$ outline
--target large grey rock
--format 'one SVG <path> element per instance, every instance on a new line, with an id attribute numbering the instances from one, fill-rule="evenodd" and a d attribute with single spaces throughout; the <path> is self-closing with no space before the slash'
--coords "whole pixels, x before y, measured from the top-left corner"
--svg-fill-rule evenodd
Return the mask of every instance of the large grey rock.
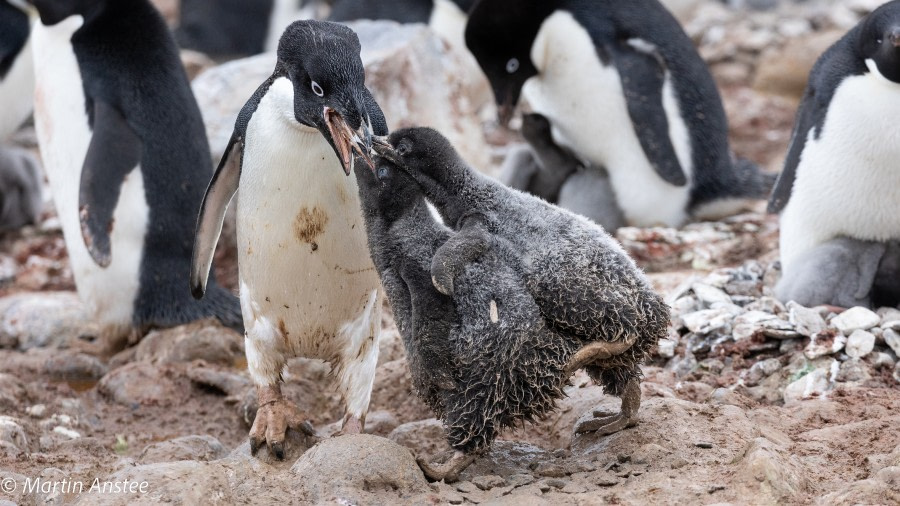
<path id="1" fill-rule="evenodd" d="M 75 504 L 95 506 L 130 505 L 138 502 L 146 504 L 195 504 L 226 505 L 235 503 L 226 471 L 222 466 L 212 463 L 189 461 L 172 462 L 126 467 L 99 482 L 101 486 L 106 482 L 124 484 L 127 479 L 128 485 L 137 487 L 138 492 L 127 491 L 123 493 L 83 493 Z"/>
<path id="2" fill-rule="evenodd" d="M 233 330 L 224 327 L 214 320 L 204 320 L 172 328 L 153 331 L 146 336 L 137 347 L 135 360 L 162 363 L 190 362 L 194 360 L 203 360 L 208 363 L 233 366 L 237 358 L 243 357 L 242 336 Z"/>
<path id="3" fill-rule="evenodd" d="M 144 362 L 136 362 L 124 366 L 112 371 L 102 378 L 98 386 L 100 392 L 116 402 L 127 406 L 148 405 L 170 405 L 178 403 L 189 395 L 189 384 L 186 380 L 182 381 L 173 380 L 158 366 Z"/>
<path id="4" fill-rule="evenodd" d="M 41 292 L 16 294 L 0 299 L 0 341 L 18 343 L 18 348 L 24 350 L 37 347 L 58 346 L 77 342 L 79 338 L 89 336 L 97 337 L 101 329 L 87 314 L 76 293 L 70 292 Z"/>
<path id="5" fill-rule="evenodd" d="M 437 129 L 448 137 L 466 161 L 477 167 L 487 167 L 489 150 L 484 140 L 478 114 L 480 90 L 481 84 L 472 84 L 470 68 L 464 57 L 423 25 L 402 25 L 387 21 L 362 21 L 349 24 L 359 35 L 362 47 L 361 55 L 367 74 L 366 83 L 384 112 L 391 130 L 411 126 L 429 126 Z M 204 72 L 193 81 L 192 86 L 203 114 L 214 158 L 220 158 L 231 135 L 237 114 L 259 85 L 272 74 L 276 60 L 274 52 L 228 63 Z"/>
<path id="6" fill-rule="evenodd" d="M 385 491 L 390 491 L 400 498 L 428 492 L 429 488 L 425 478 L 409 450 L 385 438 L 363 434 L 337 437 L 326 439 L 317 444 L 296 461 L 290 471 L 297 477 L 298 486 L 306 495 L 307 500 L 317 503 L 334 496 L 352 499 L 356 502 L 370 502 L 369 494 Z"/>

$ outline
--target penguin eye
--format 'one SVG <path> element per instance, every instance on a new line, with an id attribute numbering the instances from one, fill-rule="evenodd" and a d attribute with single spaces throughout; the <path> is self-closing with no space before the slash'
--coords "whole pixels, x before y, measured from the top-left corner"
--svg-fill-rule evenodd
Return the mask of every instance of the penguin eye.
<path id="1" fill-rule="evenodd" d="M 312 90 L 317 96 L 322 97 L 324 96 L 324 91 L 321 87 L 316 81 L 312 81 L 311 86 Z"/>
<path id="2" fill-rule="evenodd" d="M 518 59 L 514 57 L 507 62 L 506 66 L 506 70 L 509 74 L 513 74 L 514 73 L 519 69 L 520 63 Z"/>
<path id="3" fill-rule="evenodd" d="M 377 177 L 379 180 L 383 180 L 387 178 L 389 176 L 389 172 L 388 168 L 384 166 L 380 166 L 377 170 Z"/>
<path id="4" fill-rule="evenodd" d="M 398 155 L 402 156 L 408 155 L 411 151 L 411 147 L 408 142 L 403 141 L 398 144 L 395 150 Z"/>

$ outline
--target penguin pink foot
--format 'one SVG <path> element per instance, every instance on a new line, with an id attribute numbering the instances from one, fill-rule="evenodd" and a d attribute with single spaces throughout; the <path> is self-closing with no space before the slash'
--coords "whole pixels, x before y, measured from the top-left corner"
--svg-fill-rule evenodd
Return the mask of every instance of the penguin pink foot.
<path id="1" fill-rule="evenodd" d="M 473 453 L 467 454 L 460 451 L 455 451 L 450 458 L 443 462 L 439 462 L 440 456 L 430 462 L 426 462 L 422 457 L 417 458 L 417 463 L 427 478 L 431 481 L 443 481 L 450 483 L 457 481 L 461 472 L 469 466 L 475 459 L 477 455 Z"/>
<path id="2" fill-rule="evenodd" d="M 280 385 L 258 387 L 258 410 L 249 434 L 251 454 L 255 455 L 263 443 L 267 444 L 270 453 L 278 460 L 284 460 L 285 454 L 285 442 L 287 430 L 292 429 L 300 431 L 309 436 L 316 436 L 315 431 L 295 404 L 284 399 L 281 393 Z"/>
<path id="3" fill-rule="evenodd" d="M 629 427 L 637 425 L 641 393 L 638 378 L 631 378 L 626 385 L 621 397 L 622 405 L 619 413 L 611 414 L 599 411 L 593 411 L 594 418 L 575 424 L 574 433 L 579 434 L 593 432 L 599 435 L 609 435 Z"/>
<path id="4" fill-rule="evenodd" d="M 356 416 L 347 415 L 344 420 L 340 431 L 335 435 L 346 435 L 359 434 L 363 433 L 365 424 L 365 416 L 360 417 Z"/>

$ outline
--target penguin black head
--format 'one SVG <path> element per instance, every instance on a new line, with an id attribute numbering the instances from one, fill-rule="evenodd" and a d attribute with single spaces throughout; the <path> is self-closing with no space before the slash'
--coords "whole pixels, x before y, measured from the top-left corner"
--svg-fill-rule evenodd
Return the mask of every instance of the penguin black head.
<path id="1" fill-rule="evenodd" d="M 355 152 L 373 167 L 369 157 L 373 135 L 387 135 L 387 128 L 384 115 L 365 85 L 365 72 L 360 56 L 361 46 L 356 33 L 344 25 L 324 21 L 305 20 L 292 23 L 284 32 L 279 42 L 276 74 L 289 78 L 293 85 L 294 116 L 299 123 L 319 130 L 332 146 L 348 175 L 352 169 Z"/>
<path id="2" fill-rule="evenodd" d="M 538 71 L 531 58 L 531 48 L 542 23 L 555 9 L 556 1 L 482 0 L 471 10 L 465 33 L 466 44 L 489 79 L 497 102 L 500 124 L 507 124 L 513 113 L 520 97 L 522 88 L 528 79 L 537 75 Z"/>
<path id="3" fill-rule="evenodd" d="M 862 24 L 858 50 L 865 60 L 872 60 L 877 67 L 879 73 L 891 81 L 900 83 L 900 1 L 895 0 L 882 6 L 869 15 Z"/>
<path id="4" fill-rule="evenodd" d="M 106 0 L 28 0 L 38 11 L 42 23 L 46 26 L 52 26 L 74 15 L 82 15 L 86 20 L 102 10 L 106 4 Z"/>

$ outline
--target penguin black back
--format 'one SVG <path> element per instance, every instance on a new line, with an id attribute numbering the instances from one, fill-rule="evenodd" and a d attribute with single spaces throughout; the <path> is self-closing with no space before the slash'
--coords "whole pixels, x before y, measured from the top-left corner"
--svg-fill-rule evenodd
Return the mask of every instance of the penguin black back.
<path id="1" fill-rule="evenodd" d="M 9 71 L 17 56 L 25 45 L 30 32 L 28 15 L 5 0 L 0 0 L 0 81 L 4 78 Z"/>

